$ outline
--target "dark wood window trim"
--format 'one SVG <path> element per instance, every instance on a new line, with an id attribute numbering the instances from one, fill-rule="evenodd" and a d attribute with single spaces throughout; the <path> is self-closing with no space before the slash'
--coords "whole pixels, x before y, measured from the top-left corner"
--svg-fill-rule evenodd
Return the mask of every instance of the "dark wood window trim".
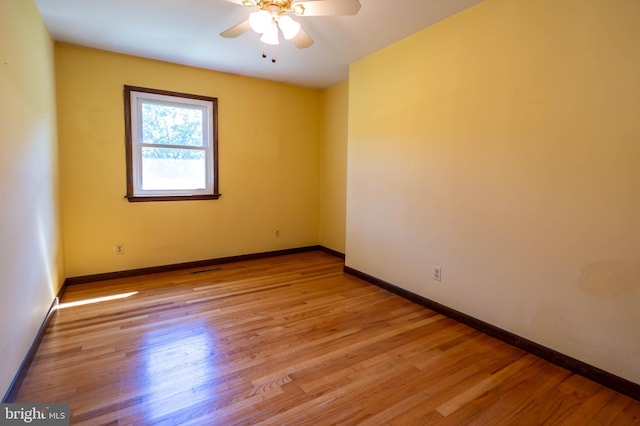
<path id="1" fill-rule="evenodd" d="M 124 92 L 125 145 L 126 157 L 126 169 L 127 191 L 125 197 L 130 202 L 173 201 L 206 200 L 216 200 L 220 198 L 219 188 L 218 157 L 218 105 L 217 98 L 156 89 L 125 85 Z M 131 116 L 132 112 L 131 97 L 131 92 L 140 92 L 168 96 L 206 101 L 212 103 L 212 115 L 211 119 L 212 131 L 212 151 L 213 157 L 212 161 L 213 173 L 213 193 L 202 195 L 179 195 L 145 196 L 135 195 L 134 191 L 133 172 L 133 151 L 132 121 Z"/>

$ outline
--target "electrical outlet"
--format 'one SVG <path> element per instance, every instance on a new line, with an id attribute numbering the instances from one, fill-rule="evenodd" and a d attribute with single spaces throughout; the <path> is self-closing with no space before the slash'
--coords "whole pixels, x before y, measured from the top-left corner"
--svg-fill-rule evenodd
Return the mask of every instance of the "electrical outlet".
<path id="1" fill-rule="evenodd" d="M 113 250 L 115 255 L 124 255 L 125 253 L 124 248 L 124 244 L 122 243 L 118 243 L 113 246 Z"/>
<path id="2" fill-rule="evenodd" d="M 275 231 L 275 237 L 280 237 L 280 231 L 281 230 L 277 229 Z"/>
<path id="3" fill-rule="evenodd" d="M 442 268 L 439 266 L 433 266 L 433 270 L 432 279 L 436 281 L 442 281 Z"/>

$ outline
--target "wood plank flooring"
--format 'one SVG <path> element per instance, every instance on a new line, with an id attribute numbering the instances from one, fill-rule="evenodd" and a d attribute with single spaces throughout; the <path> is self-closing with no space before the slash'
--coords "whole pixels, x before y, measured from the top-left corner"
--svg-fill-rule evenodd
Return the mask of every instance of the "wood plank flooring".
<path id="1" fill-rule="evenodd" d="M 72 425 L 327 425 L 331 424 L 396 425 L 476 424 L 481 425 L 640 425 L 640 403 L 342 272 L 343 262 L 320 251 L 145 276 L 72 286 L 65 293 L 62 306 L 50 325 L 18 395 L 17 402 L 69 402 Z M 111 295 L 122 298 L 98 301 Z"/>

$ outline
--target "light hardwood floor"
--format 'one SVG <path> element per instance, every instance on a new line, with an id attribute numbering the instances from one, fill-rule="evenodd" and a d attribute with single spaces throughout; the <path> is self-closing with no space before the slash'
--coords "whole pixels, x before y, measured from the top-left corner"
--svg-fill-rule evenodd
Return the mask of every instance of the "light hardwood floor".
<path id="1" fill-rule="evenodd" d="M 340 424 L 390 425 L 465 424 L 508 425 L 564 424 L 569 425 L 640 425 L 640 403 L 342 272 L 343 262 L 320 251 L 174 272 L 70 286 L 62 299 L 63 304 L 136 292 L 128 297 L 60 308 L 49 328 L 18 395 L 17 402 L 69 402 L 74 425 L 182 424 L 197 425 L 317 425 Z"/>

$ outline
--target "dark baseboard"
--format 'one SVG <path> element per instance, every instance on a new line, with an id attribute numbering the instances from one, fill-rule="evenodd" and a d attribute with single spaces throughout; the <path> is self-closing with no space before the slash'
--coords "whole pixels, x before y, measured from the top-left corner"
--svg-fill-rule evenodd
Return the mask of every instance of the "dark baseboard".
<path id="1" fill-rule="evenodd" d="M 441 304 L 375 277 L 347 266 L 343 270 L 349 274 L 368 282 L 457 321 L 488 335 L 525 351 L 554 364 L 609 388 L 615 391 L 640 401 L 640 385 L 618 376 L 534 342 Z"/>
<path id="2" fill-rule="evenodd" d="M 202 268 L 227 263 L 257 259 L 308 252 L 321 250 L 320 246 L 315 245 L 296 248 L 249 254 L 189 262 L 174 264 L 149 267 L 120 271 L 81 276 L 67 278 L 64 282 L 68 285 L 85 284 L 85 283 L 132 277 L 149 274 L 174 271 L 183 269 Z"/>
<path id="3" fill-rule="evenodd" d="M 51 321 L 57 312 L 56 306 L 66 288 L 66 284 L 63 283 L 62 287 L 52 302 L 43 322 L 40 326 L 22 362 L 19 367 L 17 372 L 2 400 L 2 403 L 10 403 L 14 402 L 29 369 L 37 353 L 39 347 L 43 339 L 47 329 Z"/>
<path id="4" fill-rule="evenodd" d="M 335 250 L 329 248 L 324 246 L 318 246 L 319 250 L 338 258 L 345 260 L 346 257 L 345 254 Z"/>

